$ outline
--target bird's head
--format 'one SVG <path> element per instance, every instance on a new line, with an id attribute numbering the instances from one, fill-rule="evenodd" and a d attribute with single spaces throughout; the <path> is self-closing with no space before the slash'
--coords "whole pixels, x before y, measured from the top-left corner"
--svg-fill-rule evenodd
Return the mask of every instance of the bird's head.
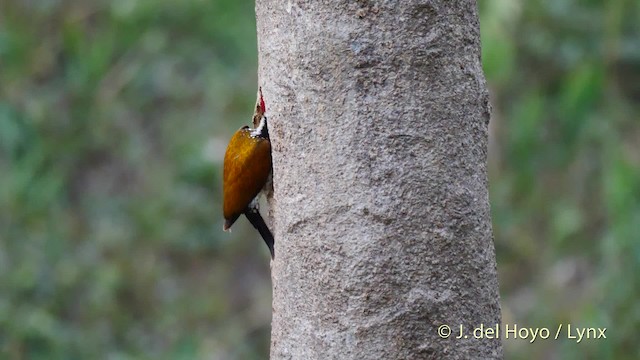
<path id="1" fill-rule="evenodd" d="M 253 117 L 253 125 L 255 129 L 259 126 L 260 122 L 266 111 L 266 108 L 261 89 L 261 87 L 259 87 L 258 92 L 258 98 L 256 104 L 256 108 Z"/>
<path id="2" fill-rule="evenodd" d="M 269 135 L 267 125 L 267 117 L 265 116 L 266 108 L 261 89 L 259 86 L 258 94 L 258 98 L 256 104 L 256 108 L 253 117 L 253 130 L 251 130 L 251 137 L 259 137 L 269 139 Z"/>

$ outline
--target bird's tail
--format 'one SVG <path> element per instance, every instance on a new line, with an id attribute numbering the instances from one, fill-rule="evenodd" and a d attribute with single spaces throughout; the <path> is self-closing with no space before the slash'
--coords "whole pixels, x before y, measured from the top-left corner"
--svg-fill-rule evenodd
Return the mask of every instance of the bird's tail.
<path id="1" fill-rule="evenodd" d="M 267 245 L 269 249 L 272 260 L 275 256 L 274 249 L 274 239 L 272 234 L 268 227 L 259 213 L 258 209 L 249 208 L 245 213 L 245 215 L 249 221 L 258 231 Z"/>

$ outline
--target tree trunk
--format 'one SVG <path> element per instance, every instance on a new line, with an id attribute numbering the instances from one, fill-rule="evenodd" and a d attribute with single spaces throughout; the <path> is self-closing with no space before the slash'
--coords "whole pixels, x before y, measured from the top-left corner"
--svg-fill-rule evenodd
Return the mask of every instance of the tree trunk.
<path id="1" fill-rule="evenodd" d="M 479 25 L 475 0 L 410 0 L 400 1 L 256 0 L 259 47 L 259 75 L 266 102 L 272 144 L 274 193 L 270 203 L 277 255 L 272 264 L 273 308 L 271 359 L 447 359 L 502 358 L 500 339 L 474 339 L 473 329 L 481 325 L 493 327 L 500 322 L 499 296 L 488 199 L 486 167 L 489 110 L 488 96 L 480 60 Z M 444 323 L 452 328 L 451 338 L 443 339 L 437 332 Z M 462 325 L 468 338 L 456 339 Z"/>

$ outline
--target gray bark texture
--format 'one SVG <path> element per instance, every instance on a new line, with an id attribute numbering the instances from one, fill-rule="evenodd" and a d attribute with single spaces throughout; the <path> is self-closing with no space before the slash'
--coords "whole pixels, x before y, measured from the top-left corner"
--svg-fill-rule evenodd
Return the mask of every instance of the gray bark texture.
<path id="1" fill-rule="evenodd" d="M 503 357 L 500 339 L 475 339 L 471 330 L 481 325 L 493 327 L 500 322 L 499 296 L 491 226 L 486 169 L 489 113 L 488 94 L 481 66 L 477 3 L 472 0 L 336 1 L 322 0 L 256 0 L 259 53 L 259 76 L 265 97 L 272 145 L 274 194 L 269 200 L 276 243 L 276 259 L 272 262 L 273 304 L 271 359 L 483 359 Z M 451 325 L 452 336 L 445 340 L 437 334 L 440 324 Z M 462 324 L 469 338 L 455 339 Z"/>

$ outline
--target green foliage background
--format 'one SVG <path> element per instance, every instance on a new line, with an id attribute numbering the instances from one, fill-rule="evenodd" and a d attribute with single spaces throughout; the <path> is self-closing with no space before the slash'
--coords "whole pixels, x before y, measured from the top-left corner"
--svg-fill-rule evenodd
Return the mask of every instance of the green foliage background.
<path id="1" fill-rule="evenodd" d="M 0 1 L 0 359 L 261 359 L 267 357 L 271 300 L 267 250 L 243 221 L 233 235 L 222 233 L 220 206 L 221 161 L 228 137 L 249 118 L 255 97 L 257 58 L 253 2 L 226 0 Z M 637 338 L 640 328 L 640 10 L 638 0 L 480 0 L 483 58 L 493 104 L 490 168 L 493 215 L 505 323 L 554 329 L 560 323 L 588 327 L 607 327 L 607 340 L 505 341 L 506 359 L 638 359 L 640 354 Z"/>

